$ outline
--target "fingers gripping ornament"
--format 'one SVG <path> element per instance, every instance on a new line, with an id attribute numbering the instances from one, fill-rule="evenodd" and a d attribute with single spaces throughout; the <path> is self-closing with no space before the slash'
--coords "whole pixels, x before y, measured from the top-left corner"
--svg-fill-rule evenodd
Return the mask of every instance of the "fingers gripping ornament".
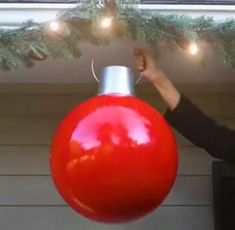
<path id="1" fill-rule="evenodd" d="M 90 219 L 107 223 L 117 223 L 126 222 L 137 219 L 151 212 L 161 204 L 171 189 L 176 178 L 178 159 L 176 142 L 172 131 L 162 116 L 153 108 L 143 101 L 133 96 L 133 77 L 131 72 L 128 68 L 121 66 L 111 66 L 104 69 L 99 90 L 99 95 L 79 105 L 69 113 L 62 122 L 55 135 L 51 148 L 51 169 L 54 182 L 63 199 L 74 209 L 82 215 Z"/>

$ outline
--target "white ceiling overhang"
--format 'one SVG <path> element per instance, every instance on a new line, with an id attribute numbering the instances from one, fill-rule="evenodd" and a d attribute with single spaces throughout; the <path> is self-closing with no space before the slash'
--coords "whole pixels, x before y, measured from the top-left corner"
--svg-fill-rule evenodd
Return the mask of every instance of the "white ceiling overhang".
<path id="1" fill-rule="evenodd" d="M 78 6 L 80 4 L 65 4 L 47 3 L 49 4 L 41 3 L 0 3 L 0 27 L 16 27 L 21 23 L 28 20 L 32 19 L 36 22 L 41 23 L 47 22 L 55 19 L 56 15 L 59 11 L 64 10 Z M 166 4 L 141 4 L 137 6 L 139 9 L 150 10 L 157 10 L 163 14 L 181 14 L 188 15 L 192 17 L 203 16 L 201 15 L 213 17 L 217 20 L 222 20 L 226 18 L 235 18 L 235 5 L 194 5 L 192 4 L 188 5 Z"/>

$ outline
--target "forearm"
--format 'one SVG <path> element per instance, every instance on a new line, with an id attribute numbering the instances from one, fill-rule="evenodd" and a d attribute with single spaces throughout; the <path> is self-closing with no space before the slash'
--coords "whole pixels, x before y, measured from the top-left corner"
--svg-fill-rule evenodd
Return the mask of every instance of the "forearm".
<path id="1" fill-rule="evenodd" d="M 165 117 L 169 123 L 183 135 L 193 143 L 199 147 L 204 148 L 208 153 L 214 157 L 224 160 L 231 163 L 235 163 L 235 131 L 223 126 L 218 125 L 214 120 L 207 116 L 188 99 L 182 95 L 179 103 L 175 110 L 172 112 L 168 110 Z"/>
<path id="2" fill-rule="evenodd" d="M 179 91 L 177 89 L 172 83 L 166 76 L 162 71 L 157 71 L 153 74 L 157 76 L 155 78 L 153 75 L 152 82 L 154 86 L 157 90 L 164 101 L 169 109 L 169 110 L 173 111 L 177 106 L 179 103 L 181 95 Z"/>

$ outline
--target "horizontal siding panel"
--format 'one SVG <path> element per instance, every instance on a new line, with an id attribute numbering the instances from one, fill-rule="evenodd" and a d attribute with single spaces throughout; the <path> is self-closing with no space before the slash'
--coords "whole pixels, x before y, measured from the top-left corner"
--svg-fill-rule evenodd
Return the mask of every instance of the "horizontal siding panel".
<path id="1" fill-rule="evenodd" d="M 60 197 L 56 191 L 53 183 L 50 176 L 0 176 L 0 206 L 3 205 L 60 205 L 65 204 Z M 167 198 L 163 204 L 166 205 L 211 205 L 211 198 L 210 183 L 211 177 L 207 176 L 201 176 L 189 177 L 181 176 L 177 178 L 174 187 Z"/>
<path id="2" fill-rule="evenodd" d="M 97 92 L 98 84 L 96 83 L 68 83 L 64 84 L 58 83 L 57 84 L 53 83 L 20 83 L 16 84 L 10 83 L 0 84 L 0 95 L 9 94 L 18 94 L 43 95 L 47 94 L 52 95 L 56 95 L 60 94 L 67 95 L 75 94 L 86 95 L 93 95 Z M 235 95 L 235 84 L 231 82 L 219 82 L 215 83 L 209 82 L 202 82 L 184 83 L 176 83 L 177 88 L 181 91 L 188 95 L 209 95 L 224 94 Z M 156 95 L 156 90 L 153 85 L 147 82 L 145 84 L 144 82 L 135 86 L 135 90 L 138 95 Z"/>
<path id="3" fill-rule="evenodd" d="M 52 117 L 27 117 L 21 116 L 23 117 L 0 117 L 0 145 L 22 145 L 29 144 L 35 145 L 46 144 L 50 144 L 53 134 L 58 126 L 60 119 Z"/>
<path id="4" fill-rule="evenodd" d="M 179 150 L 179 174 L 182 175 L 211 175 L 211 169 L 212 161 L 215 161 L 216 159 L 211 157 L 205 150 L 193 146 L 191 147 L 181 147 Z"/>
<path id="5" fill-rule="evenodd" d="M 195 177 L 189 176 L 190 177 L 180 176 L 182 177 L 178 177 L 172 190 L 167 198 L 163 204 L 166 205 L 210 205 L 212 204 L 211 191 L 211 177 L 209 176 L 193 176 Z"/>
<path id="6" fill-rule="evenodd" d="M 59 125 L 61 118 L 55 117 L 34 117 L 28 116 L 16 117 L 12 117 L 0 117 L 0 145 L 39 145 L 41 144 L 46 145 L 50 144 L 54 133 Z M 235 129 L 235 119 L 229 118 L 224 119 L 217 119 L 222 124 Z M 176 132 L 177 139 L 179 146 L 187 146 L 192 144 L 183 137 Z"/>
<path id="7" fill-rule="evenodd" d="M 76 229 L 87 230 L 141 230 L 145 229 L 150 230 L 157 230 L 155 229 L 166 230 L 213 230 L 212 209 L 209 207 L 161 207 L 152 214 L 139 220 L 128 224 L 114 225 L 101 224 L 90 221 L 82 217 L 67 207 L 0 207 L 0 216 L 1 228 L 5 230 L 24 230 L 28 229 L 33 230 L 72 230 Z"/>
<path id="8" fill-rule="evenodd" d="M 55 115 L 59 115 L 63 116 L 69 111 L 77 105 L 83 102 L 92 97 L 91 95 L 74 94 L 70 95 L 60 95 L 62 94 L 54 95 L 47 94 L 45 95 L 39 95 L 3 94 L 0 98 L 0 115 L 4 116 L 5 115 L 49 115 L 47 116 Z M 219 94 L 214 95 L 188 95 L 191 100 L 197 105 L 206 113 L 213 116 L 229 116 L 227 117 L 235 116 L 235 95 Z M 164 113 L 166 108 L 164 104 L 156 92 L 156 95 L 141 96 L 141 100 L 142 99 L 149 103 L 162 113 Z"/>
<path id="9" fill-rule="evenodd" d="M 50 174 L 49 163 L 49 158 L 50 146 L 0 146 L 0 175 L 14 175 L 18 174 L 23 175 L 46 175 Z M 179 151 L 179 169 L 178 174 L 183 175 L 211 175 L 211 163 L 213 159 L 203 150 L 198 148 L 192 147 L 181 147 Z"/>
<path id="10" fill-rule="evenodd" d="M 47 175 L 50 173 L 49 164 L 49 147 L 39 146 L 0 146 L 0 175 L 14 175 L 18 174 L 22 175 Z"/>
<path id="11" fill-rule="evenodd" d="M 217 116 L 226 117 L 235 117 L 235 95 L 224 94 L 206 95 L 192 95 L 188 94 L 190 95 L 185 95 L 196 105 L 206 114 L 213 117 L 219 117 Z M 143 99 L 154 107 L 161 112 L 164 113 L 166 109 L 166 107 L 161 98 L 160 98 L 153 95 L 149 96 L 144 96 L 142 97 Z"/>
<path id="12" fill-rule="evenodd" d="M 89 99 L 89 96 L 81 95 L 75 94 L 77 95 L 22 95 L 14 94 L 12 95 L 4 94 L 0 96 L 0 105 L 1 103 L 0 114 L 3 115 L 20 115 L 18 116 L 27 115 L 34 115 L 38 116 L 43 115 L 61 115 L 61 116 L 65 114 L 77 105 Z"/>

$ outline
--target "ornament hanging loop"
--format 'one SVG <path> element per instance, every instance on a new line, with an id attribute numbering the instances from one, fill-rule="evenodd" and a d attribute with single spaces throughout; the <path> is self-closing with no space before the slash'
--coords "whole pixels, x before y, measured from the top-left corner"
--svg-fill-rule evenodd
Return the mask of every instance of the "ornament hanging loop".
<path id="1" fill-rule="evenodd" d="M 141 80 L 143 76 L 142 73 L 140 73 L 138 78 L 135 83 L 136 84 L 138 84 Z"/>
<path id="2" fill-rule="evenodd" d="M 91 68 L 93 76 L 97 83 L 98 81 L 99 83 L 99 80 L 96 75 L 94 68 L 94 62 L 92 58 L 91 64 Z"/>
<path id="3" fill-rule="evenodd" d="M 97 82 L 99 82 L 99 79 L 96 74 L 94 68 L 94 61 L 92 58 L 91 64 L 91 68 L 93 77 L 96 81 Z M 135 84 L 138 84 L 141 80 L 143 76 L 140 72 L 140 74 L 138 78 L 135 82 Z"/>

